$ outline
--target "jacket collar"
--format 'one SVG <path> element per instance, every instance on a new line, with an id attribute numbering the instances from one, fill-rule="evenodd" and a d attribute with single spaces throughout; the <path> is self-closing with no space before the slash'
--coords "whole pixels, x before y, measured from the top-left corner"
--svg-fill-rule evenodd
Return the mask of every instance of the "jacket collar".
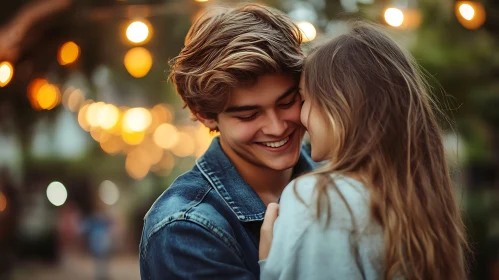
<path id="1" fill-rule="evenodd" d="M 242 222 L 259 221 L 263 220 L 264 214 L 266 210 L 266 206 L 254 190 L 243 180 L 230 160 L 223 151 L 220 145 L 219 137 L 215 137 L 205 154 L 196 161 L 197 166 L 203 175 L 211 184 L 225 202 Z M 310 171 L 314 168 L 316 164 L 309 156 L 310 152 L 309 146 L 303 145 L 297 165 L 293 168 L 293 178 Z"/>

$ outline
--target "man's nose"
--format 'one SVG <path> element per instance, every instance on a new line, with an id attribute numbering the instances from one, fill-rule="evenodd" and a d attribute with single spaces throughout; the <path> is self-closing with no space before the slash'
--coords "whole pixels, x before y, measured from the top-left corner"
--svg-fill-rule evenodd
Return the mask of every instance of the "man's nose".
<path id="1" fill-rule="evenodd" d="M 288 126 L 287 122 L 284 119 L 280 114 L 274 111 L 267 113 L 267 115 L 266 122 L 262 129 L 262 132 L 267 135 L 280 136 L 282 136 L 285 132 Z"/>

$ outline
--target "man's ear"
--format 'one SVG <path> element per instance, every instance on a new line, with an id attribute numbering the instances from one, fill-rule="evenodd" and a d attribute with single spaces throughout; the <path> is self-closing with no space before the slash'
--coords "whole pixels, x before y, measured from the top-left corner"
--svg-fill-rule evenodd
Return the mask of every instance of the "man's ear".
<path id="1" fill-rule="evenodd" d="M 218 122 L 214 119 L 206 117 L 204 114 L 196 113 L 195 112 L 195 117 L 207 127 L 212 131 L 214 131 L 218 130 Z"/>

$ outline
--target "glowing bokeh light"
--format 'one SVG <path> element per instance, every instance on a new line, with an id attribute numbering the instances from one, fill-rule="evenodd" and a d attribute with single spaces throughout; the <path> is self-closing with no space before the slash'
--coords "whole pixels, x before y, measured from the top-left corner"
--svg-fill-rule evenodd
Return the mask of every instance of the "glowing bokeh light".
<path id="1" fill-rule="evenodd" d="M 145 137 L 145 132 L 143 131 L 137 132 L 129 131 L 125 131 L 125 129 L 122 133 L 122 138 L 125 143 L 129 145 L 136 145 L 141 144 Z"/>
<path id="2" fill-rule="evenodd" d="M 38 101 L 37 96 L 39 91 L 41 87 L 49 83 L 46 79 L 37 78 L 33 80 L 32 80 L 28 86 L 27 93 L 27 95 L 33 109 L 37 110 L 41 110 L 42 109 L 39 104 Z"/>
<path id="3" fill-rule="evenodd" d="M 144 178 L 148 174 L 150 167 L 150 161 L 147 154 L 144 150 L 140 148 L 136 148 L 131 152 L 127 155 L 125 163 L 125 168 L 129 176 L 137 180 Z"/>
<path id="4" fill-rule="evenodd" d="M 150 169 L 156 174 L 160 176 L 168 176 L 172 171 L 175 165 L 175 158 L 170 152 L 166 151 L 162 154 L 162 157 L 160 161 Z"/>
<path id="5" fill-rule="evenodd" d="M 161 160 L 163 152 L 163 149 L 155 144 L 151 137 L 147 137 L 141 144 L 140 146 L 144 151 L 147 155 L 149 160 L 149 164 L 152 165 L 156 164 Z"/>
<path id="6" fill-rule="evenodd" d="M 119 199 L 120 195 L 119 190 L 115 183 L 109 180 L 105 180 L 100 184 L 99 189 L 99 196 L 102 201 L 106 204 L 109 205 L 113 205 L 117 203 Z"/>
<path id="7" fill-rule="evenodd" d="M 78 113 L 78 122 L 81 128 L 86 131 L 90 131 L 91 127 L 87 120 L 87 115 L 88 109 L 93 102 L 92 101 L 88 101 L 88 103 L 83 105 L 79 110 Z"/>
<path id="8" fill-rule="evenodd" d="M 61 95 L 59 89 L 55 86 L 51 84 L 43 84 L 36 95 L 36 99 L 40 108 L 42 109 L 49 110 L 53 109 L 54 107 L 58 105 L 61 99 Z"/>
<path id="9" fill-rule="evenodd" d="M 78 89 L 75 89 L 69 93 L 69 96 L 67 102 L 67 106 L 70 111 L 74 112 L 78 111 L 78 110 L 83 102 L 85 101 L 85 97 L 82 91 Z"/>
<path id="10" fill-rule="evenodd" d="M 91 137 L 96 141 L 100 143 L 108 141 L 112 136 L 110 133 L 105 130 L 102 129 L 97 127 L 92 127 L 90 131 Z"/>
<path id="11" fill-rule="evenodd" d="M 123 116 L 122 125 L 123 131 L 139 132 L 144 131 L 151 125 L 152 119 L 151 113 L 147 109 L 143 108 L 134 108 L 127 110 Z"/>
<path id="12" fill-rule="evenodd" d="M 14 74 L 14 69 L 11 63 L 6 61 L 2 61 L 4 62 L 0 62 L 0 87 L 5 87 L 11 80 Z"/>
<path id="13" fill-rule="evenodd" d="M 105 105 L 101 107 L 98 113 L 97 117 L 97 121 L 100 127 L 101 127 L 108 130 L 109 129 L 113 128 L 117 123 L 119 119 L 119 113 L 120 115 L 119 109 L 115 106 L 111 104 L 105 104 Z"/>
<path id="14" fill-rule="evenodd" d="M 317 34 L 316 29 L 313 24 L 309 23 L 311 22 L 301 21 L 303 22 L 298 22 L 297 24 L 302 34 L 303 40 L 303 42 L 309 42 L 315 39 Z"/>
<path id="15" fill-rule="evenodd" d="M 178 141 L 176 145 L 171 149 L 173 153 L 174 154 L 179 157 L 186 157 L 194 154 L 196 146 L 195 145 L 195 141 L 191 135 L 185 132 L 179 132 L 178 135 L 179 140 Z"/>
<path id="16" fill-rule="evenodd" d="M 88 107 L 86 115 L 87 122 L 93 127 L 98 127 L 99 125 L 99 121 L 98 117 L 102 107 L 104 107 L 105 103 L 103 102 L 97 102 L 93 103 Z"/>
<path id="17" fill-rule="evenodd" d="M 80 48 L 75 42 L 69 41 L 71 42 L 67 42 L 64 44 L 59 48 L 58 57 L 58 61 L 60 65 L 67 65 L 72 63 L 76 61 L 78 58 L 80 54 Z"/>
<path id="18" fill-rule="evenodd" d="M 100 147 L 101 145 L 102 150 L 108 154 L 113 155 L 119 153 L 123 148 L 125 143 L 124 142 L 122 138 L 118 136 L 111 136 L 110 138 L 105 141 L 100 142 Z"/>
<path id="19" fill-rule="evenodd" d="M 467 4 L 461 4 L 459 7 L 459 11 L 463 18 L 467 20 L 472 20 L 475 14 L 475 11 L 471 5 Z"/>
<path id="20" fill-rule="evenodd" d="M 133 77 L 138 78 L 144 77 L 148 73 L 152 66 L 153 61 L 152 57 L 150 53 L 147 49 L 140 47 L 136 47 L 131 49 L 125 54 L 124 61 L 124 65 L 127 70 Z"/>
<path id="21" fill-rule="evenodd" d="M 385 21 L 388 22 L 386 23 L 394 27 L 399 27 L 403 24 L 404 20 L 404 16 L 403 12 L 399 9 L 395 8 L 387 8 L 384 14 Z"/>
<path id="22" fill-rule="evenodd" d="M 129 41 L 133 43 L 141 43 L 148 39 L 149 33 L 149 28 L 147 24 L 141 21 L 134 21 L 128 26 L 126 31 L 126 35 Z"/>
<path id="23" fill-rule="evenodd" d="M 60 206 L 64 204 L 67 198 L 67 191 L 65 187 L 62 183 L 55 181 L 48 185 L 46 192 L 47 197 L 50 202 L 51 203 L 56 206 Z"/>
<path id="24" fill-rule="evenodd" d="M 484 6 L 480 2 L 474 1 L 457 1 L 455 4 L 455 13 L 458 20 L 461 24 L 464 27 L 471 30 L 476 29 L 482 26 L 486 19 L 486 12 Z"/>
<path id="25" fill-rule="evenodd" d="M 164 149 L 170 149 L 174 147 L 177 143 L 179 140 L 179 134 L 178 129 L 174 126 L 170 124 L 161 124 L 156 130 L 153 135 L 154 143 L 155 141 L 156 145 Z"/>

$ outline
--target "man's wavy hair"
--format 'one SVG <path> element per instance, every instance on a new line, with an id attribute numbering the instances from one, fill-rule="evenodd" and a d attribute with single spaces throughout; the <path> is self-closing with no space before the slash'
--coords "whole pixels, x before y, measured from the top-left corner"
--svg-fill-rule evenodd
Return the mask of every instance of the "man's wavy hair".
<path id="1" fill-rule="evenodd" d="M 303 39 L 298 28 L 289 17 L 277 10 L 255 4 L 247 4 L 234 8 L 217 8 L 204 13 L 191 27 L 185 39 L 185 45 L 178 56 L 170 61 L 171 71 L 169 78 L 191 112 L 213 120 L 225 109 L 232 89 L 254 83 L 258 77 L 268 74 L 280 73 L 291 76 L 298 81 L 302 68 L 304 59 L 300 46 Z"/>

